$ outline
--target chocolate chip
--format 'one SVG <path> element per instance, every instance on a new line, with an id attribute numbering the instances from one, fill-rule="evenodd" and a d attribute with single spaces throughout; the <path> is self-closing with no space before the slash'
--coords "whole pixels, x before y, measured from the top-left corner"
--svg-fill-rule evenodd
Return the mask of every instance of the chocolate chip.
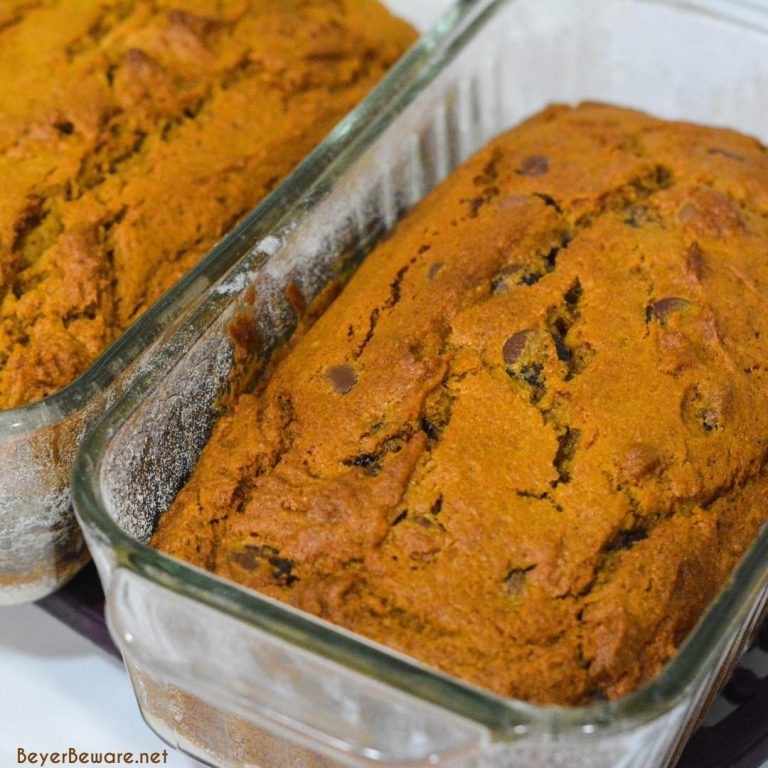
<path id="1" fill-rule="evenodd" d="M 506 364 L 511 365 L 515 363 L 521 356 L 525 348 L 531 332 L 530 330 L 523 330 L 514 334 L 507 339 L 503 346 L 503 357 Z"/>
<path id="2" fill-rule="evenodd" d="M 335 391 L 339 394 L 345 394 L 349 392 L 358 380 L 354 371 L 349 365 L 338 365 L 329 368 L 326 375 L 332 384 Z"/>
<path id="3" fill-rule="evenodd" d="M 230 559 L 238 565 L 247 570 L 253 570 L 257 569 L 262 558 L 256 550 L 259 548 L 246 547 L 245 551 L 241 552 L 234 552 L 229 555 Z"/>
<path id="4" fill-rule="evenodd" d="M 292 560 L 279 556 L 279 550 L 268 545 L 246 545 L 243 552 L 232 552 L 229 557 L 233 562 L 247 570 L 256 570 L 264 563 L 269 564 L 272 576 L 279 584 L 290 586 L 298 580 L 293 571 L 295 564 Z"/>
<path id="5" fill-rule="evenodd" d="M 532 155 L 523 159 L 516 171 L 518 175 L 536 177 L 544 175 L 548 173 L 549 167 L 548 157 L 543 155 Z"/>
<path id="6" fill-rule="evenodd" d="M 545 392 L 544 364 L 540 362 L 543 340 L 535 329 L 527 329 L 516 333 L 507 339 L 502 349 L 502 353 L 508 376 L 514 380 L 529 386 L 528 394 L 533 404 L 539 401 Z M 531 344 L 531 336 L 540 338 L 541 343 Z"/>
<path id="7" fill-rule="evenodd" d="M 665 324 L 669 317 L 675 313 L 679 313 L 693 306 L 691 302 L 685 299 L 677 297 L 667 297 L 661 299 L 650 305 L 651 314 Z"/>
<path id="8" fill-rule="evenodd" d="M 427 275 L 427 277 L 431 282 L 437 274 L 444 265 L 444 262 L 439 261 L 432 264 L 429 269 Z"/>

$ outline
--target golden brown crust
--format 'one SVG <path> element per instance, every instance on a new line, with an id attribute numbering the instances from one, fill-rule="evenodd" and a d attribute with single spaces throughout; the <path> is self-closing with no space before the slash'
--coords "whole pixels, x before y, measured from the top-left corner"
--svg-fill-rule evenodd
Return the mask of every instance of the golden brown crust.
<path id="1" fill-rule="evenodd" d="M 415 33 L 373 0 L 225 0 L 113 0 L 17 0 L 0 8 L 0 346 L 0 407 L 9 408 L 39 399 L 73 380 L 133 321 L 188 270 L 246 212 L 252 208 L 373 85 L 413 39 Z"/>
<path id="2" fill-rule="evenodd" d="M 766 401 L 768 155 L 756 141 L 723 130 L 659 121 L 642 114 L 599 105 L 553 107 L 491 143 L 435 190 L 367 259 L 334 304 L 279 362 L 262 391 L 242 396 L 231 414 L 220 420 L 195 472 L 159 525 L 154 546 L 354 630 L 498 693 L 544 703 L 573 704 L 623 695 L 656 675 L 723 583 L 765 518 L 768 405 Z"/>

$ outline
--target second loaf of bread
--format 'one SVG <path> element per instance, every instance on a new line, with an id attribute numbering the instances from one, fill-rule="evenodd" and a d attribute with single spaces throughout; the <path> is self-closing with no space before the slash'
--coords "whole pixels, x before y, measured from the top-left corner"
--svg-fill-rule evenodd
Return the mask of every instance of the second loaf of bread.
<path id="1" fill-rule="evenodd" d="M 242 217 L 256 205 L 368 91 L 415 38 L 415 32 L 375 0 L 156 0 L 52 0 L 45 2 L 6 0 L 0 5 L 0 409 L 17 407 L 54 393 L 83 373 L 120 334 L 179 279 Z"/>

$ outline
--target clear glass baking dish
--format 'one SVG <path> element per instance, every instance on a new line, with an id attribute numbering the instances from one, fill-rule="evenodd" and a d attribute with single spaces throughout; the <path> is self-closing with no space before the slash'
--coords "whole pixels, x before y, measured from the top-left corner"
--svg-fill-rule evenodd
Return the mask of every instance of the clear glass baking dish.
<path id="1" fill-rule="evenodd" d="M 645 109 L 661 116 L 725 125 L 768 139 L 768 115 L 762 96 L 768 84 L 768 12 L 756 4 L 726 0 L 466 0 L 457 4 L 388 81 L 389 101 L 325 167 L 304 177 L 305 187 L 290 208 L 255 234 L 250 252 L 208 291 L 204 302 L 82 444 L 73 475 L 74 504 L 105 586 L 109 626 L 122 652 L 145 719 L 165 740 L 214 766 L 238 767 L 401 766 L 647 768 L 670 765 L 750 638 L 768 600 L 768 528 L 764 528 L 722 592 L 660 675 L 644 688 L 622 699 L 576 708 L 539 707 L 489 694 L 397 653 L 148 548 L 144 542 L 193 467 L 215 419 L 234 361 L 228 327 L 243 314 L 258 326 L 259 354 L 265 356 L 294 329 L 298 294 L 307 303 L 341 271 L 356 263 L 426 191 L 493 135 L 550 102 L 596 99 Z"/>
<path id="2" fill-rule="evenodd" d="M 382 99 L 374 92 L 316 149 L 312 160 L 298 170 L 216 246 L 183 280 L 114 343 L 78 380 L 41 401 L 13 409 L 0 411 L 0 606 L 34 600 L 48 594 L 67 581 L 90 558 L 71 506 L 69 482 L 76 450 L 89 424 L 109 405 L 166 338 L 180 319 L 218 278 L 251 248 L 254 241 L 306 184 L 349 140 L 351 135 L 380 108 Z"/>

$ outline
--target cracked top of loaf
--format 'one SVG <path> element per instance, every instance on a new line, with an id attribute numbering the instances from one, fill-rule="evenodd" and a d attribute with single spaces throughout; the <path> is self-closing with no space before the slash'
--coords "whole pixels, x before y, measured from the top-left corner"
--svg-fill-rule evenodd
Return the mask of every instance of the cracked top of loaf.
<path id="1" fill-rule="evenodd" d="M 0 9 L 0 409 L 26 404 L 56 391 L 80 375 L 110 343 L 202 257 L 235 222 L 252 208 L 364 95 L 413 40 L 416 33 L 373 0 L 5 0 Z"/>
<path id="2" fill-rule="evenodd" d="M 154 546 L 385 644 L 499 694 L 541 703 L 574 704 L 625 695 L 658 673 L 723 584 L 768 514 L 765 463 L 768 444 L 768 153 L 757 141 L 726 130 L 663 121 L 611 106 L 589 105 L 549 108 L 489 144 L 430 194 L 365 261 L 329 309 L 289 347 L 260 388 L 242 397 L 218 423 L 195 471 L 158 526 Z"/>

